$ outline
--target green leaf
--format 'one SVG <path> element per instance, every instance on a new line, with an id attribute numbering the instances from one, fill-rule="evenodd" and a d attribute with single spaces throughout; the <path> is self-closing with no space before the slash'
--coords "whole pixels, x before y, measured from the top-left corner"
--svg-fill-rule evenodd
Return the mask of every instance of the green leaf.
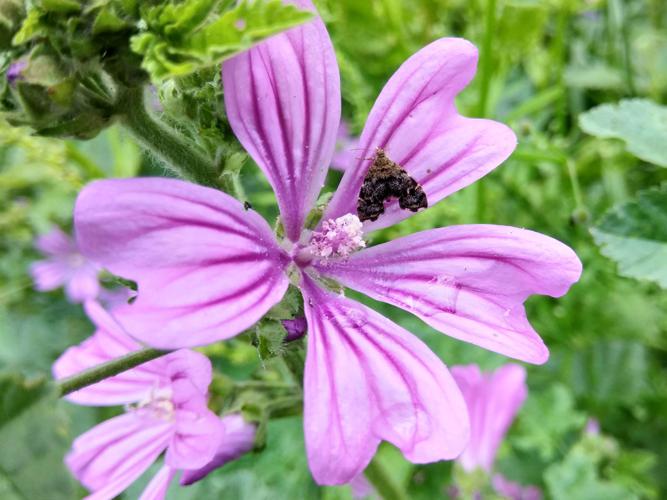
<path id="1" fill-rule="evenodd" d="M 549 460 L 555 456 L 565 436 L 574 429 L 582 428 L 586 417 L 574 408 L 574 399 L 568 388 L 560 384 L 551 386 L 549 390 L 532 395 L 527 401 L 519 416 L 515 444 L 518 448 L 529 451 L 537 451 L 543 460 Z"/>
<path id="2" fill-rule="evenodd" d="M 599 478 L 597 472 L 597 466 L 595 457 L 590 456 L 576 446 L 563 462 L 550 466 L 545 473 L 545 481 L 552 498 L 556 500 L 632 500 L 638 498 L 622 486 Z"/>
<path id="3" fill-rule="evenodd" d="M 667 184 L 659 188 L 652 189 L 640 193 L 637 199 L 621 204 L 605 215 L 601 222 L 591 231 L 596 242 L 600 247 L 603 254 L 615 261 L 618 265 L 620 274 L 624 276 L 657 282 L 662 288 L 667 288 Z"/>
<path id="4" fill-rule="evenodd" d="M 62 458 L 67 446 L 67 423 L 62 412 L 58 407 L 57 395 L 53 386 L 44 379 L 28 380 L 13 374 L 0 375 L 0 441 L 2 445 L 0 452 L 0 478 L 9 492 L 3 494 L 3 499 L 12 500 L 22 500 L 47 498 L 51 500 L 69 499 L 73 497 L 73 482 L 70 476 L 64 469 Z"/>
<path id="5" fill-rule="evenodd" d="M 613 138 L 625 141 L 629 152 L 643 160 L 663 167 L 667 167 L 667 114 L 667 108 L 645 99 L 621 100 L 618 104 L 607 104 L 599 106 L 581 115 L 579 120 L 581 128 L 586 132 L 600 138 Z"/>
<path id="6" fill-rule="evenodd" d="M 217 64 L 268 37 L 302 23 L 312 18 L 312 13 L 300 10 L 293 5 L 284 3 L 280 0 L 267 0 L 241 1 L 233 9 L 221 14 L 216 12 L 219 2 L 215 0 L 193 0 L 183 3 L 169 3 L 146 8 L 142 16 L 149 28 L 131 39 L 132 50 L 143 56 L 143 67 L 155 81 L 190 74 L 200 69 Z"/>

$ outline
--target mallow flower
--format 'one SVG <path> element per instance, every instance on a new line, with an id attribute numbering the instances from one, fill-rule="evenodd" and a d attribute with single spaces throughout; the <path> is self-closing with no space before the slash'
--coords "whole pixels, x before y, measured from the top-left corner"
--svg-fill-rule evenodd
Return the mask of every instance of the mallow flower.
<path id="1" fill-rule="evenodd" d="M 100 268 L 82 255 L 79 250 L 74 239 L 59 228 L 54 226 L 49 232 L 38 237 L 35 241 L 35 247 L 48 258 L 35 262 L 31 265 L 30 270 L 37 291 L 52 291 L 64 285 L 66 295 L 71 302 L 77 303 L 96 298 L 100 291 L 100 284 L 98 278 Z"/>
<path id="2" fill-rule="evenodd" d="M 75 392 L 67 397 L 71 402 L 84 405 L 103 406 L 125 405 L 125 413 L 98 425 L 77 438 L 65 459 L 66 464 L 76 478 L 91 492 L 89 499 L 113 499 L 137 479 L 165 452 L 164 465 L 152 479 L 142 494 L 142 500 L 163 499 L 172 480 L 177 474 L 181 474 L 180 485 L 187 485 L 199 480 L 214 469 L 252 449 L 256 429 L 239 415 L 230 415 L 221 419 L 207 408 L 208 390 L 212 375 L 210 361 L 204 355 L 188 350 L 180 350 Z M 53 365 L 54 378 L 63 378 L 140 349 L 140 345 L 126 334 L 117 322 L 97 302 L 87 302 L 84 308 L 96 327 L 94 335 L 79 345 L 68 349 Z M 122 319 L 122 306 L 113 315 Z"/>
<path id="3" fill-rule="evenodd" d="M 447 369 L 422 341 L 377 312 L 328 287 L 333 282 L 403 308 L 445 334 L 536 364 L 547 360 L 548 350 L 526 319 L 523 303 L 530 294 L 562 295 L 579 277 L 582 267 L 572 249 L 548 237 L 523 229 L 483 225 L 459 226 L 426 231 L 365 249 L 368 233 L 397 222 L 427 204 L 432 205 L 485 175 L 507 158 L 517 143 L 511 129 L 493 121 L 460 117 L 453 100 L 474 76 L 477 59 L 476 47 L 463 39 L 439 39 L 410 57 L 386 84 L 373 108 L 361 138 L 359 159 L 349 166 L 318 227 L 306 227 L 306 220 L 317 200 L 335 149 L 341 105 L 339 72 L 332 45 L 322 20 L 318 19 L 274 37 L 225 62 L 222 69 L 227 117 L 238 139 L 267 176 L 275 192 L 281 215 L 282 230 L 278 239 L 265 219 L 221 191 L 174 180 L 156 178 L 96 181 L 83 189 L 76 203 L 75 218 L 78 240 L 84 254 L 114 273 L 139 283 L 139 297 L 119 321 L 138 339 L 161 349 L 199 346 L 232 337 L 252 326 L 283 298 L 290 283 L 299 287 L 303 296 L 308 335 L 304 383 L 304 427 L 309 466 L 319 484 L 345 484 L 363 471 L 383 439 L 394 444 L 414 463 L 456 458 L 468 442 L 468 419 L 464 400 Z M 378 162 L 381 172 L 368 180 L 368 174 Z M 298 6 L 314 9 L 309 0 L 298 0 Z M 367 199 L 360 202 L 364 185 Z"/>
<path id="4" fill-rule="evenodd" d="M 507 364 L 490 373 L 483 373 L 477 365 L 453 366 L 451 370 L 466 402 L 470 418 L 471 428 L 471 439 L 463 452 L 457 459 L 465 471 L 471 472 L 479 468 L 491 473 L 498 448 L 527 396 L 526 369 L 518 364 Z"/>
<path id="5" fill-rule="evenodd" d="M 471 429 L 470 440 L 462 454 L 456 460 L 466 472 L 472 472 L 480 468 L 490 475 L 492 486 L 498 495 L 515 500 L 540 500 L 541 492 L 536 486 L 523 486 L 509 480 L 499 473 L 493 474 L 493 467 L 498 449 L 528 394 L 525 368 L 516 364 L 507 364 L 490 373 L 482 372 L 477 365 L 453 366 L 451 371 L 463 395 L 469 412 Z"/>

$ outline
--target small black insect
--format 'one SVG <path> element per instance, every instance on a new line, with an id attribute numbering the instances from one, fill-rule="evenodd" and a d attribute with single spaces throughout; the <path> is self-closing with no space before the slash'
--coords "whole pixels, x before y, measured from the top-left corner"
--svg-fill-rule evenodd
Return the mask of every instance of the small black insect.
<path id="1" fill-rule="evenodd" d="M 388 199 L 397 198 L 401 209 L 405 209 L 415 212 L 428 207 L 427 197 L 423 189 L 401 166 L 390 159 L 382 148 L 377 148 L 373 162 L 365 177 L 360 193 L 357 205 L 357 214 L 361 222 L 368 220 L 375 221 L 385 210 L 384 204 Z"/>
<path id="2" fill-rule="evenodd" d="M 244 209 L 247 211 L 252 209 L 253 208 L 249 201 L 244 201 Z"/>

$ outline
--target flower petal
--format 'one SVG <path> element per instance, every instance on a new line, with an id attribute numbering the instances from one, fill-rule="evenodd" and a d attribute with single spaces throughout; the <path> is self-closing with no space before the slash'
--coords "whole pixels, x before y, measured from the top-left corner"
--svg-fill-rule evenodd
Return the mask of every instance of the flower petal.
<path id="1" fill-rule="evenodd" d="M 532 293 L 560 297 L 580 278 L 582 264 L 570 248 L 554 239 L 531 231 L 510 227 L 486 225 L 466 225 L 425 231 L 358 252 L 346 260 L 332 261 L 318 265 L 319 271 L 346 286 L 409 311 L 431 326 L 453 337 L 526 362 L 541 364 L 548 360 L 548 349 L 527 320 L 523 303 Z"/>
<path id="2" fill-rule="evenodd" d="M 223 432 L 214 458 L 208 463 L 199 469 L 193 470 L 184 470 L 180 482 L 182 486 L 190 485 L 202 479 L 214 470 L 237 458 L 253 449 L 255 441 L 256 427 L 251 424 L 246 422 L 241 415 L 234 414 L 225 417 L 221 420 L 223 427 Z"/>
<path id="3" fill-rule="evenodd" d="M 71 254 L 77 252 L 76 246 L 72 238 L 55 225 L 50 231 L 36 238 L 35 243 L 35 248 L 47 255 L 60 256 Z"/>
<path id="4" fill-rule="evenodd" d="M 507 431 L 527 396 L 526 371 L 524 367 L 514 364 L 506 364 L 490 374 L 481 373 L 477 365 L 455 366 L 450 369 L 463 395 L 469 412 L 471 425 L 471 441 L 457 460 L 467 472 L 480 468 L 491 472 L 497 451 Z"/>
<path id="5" fill-rule="evenodd" d="M 345 484 L 364 471 L 381 440 L 389 441 L 399 448 L 411 462 L 421 463 L 454 458 L 462 451 L 468 441 L 468 419 L 464 401 L 454 381 L 443 364 L 420 340 L 371 309 L 341 296 L 336 296 L 323 290 L 308 277 L 304 277 L 302 286 L 309 332 L 304 384 L 304 421 L 307 453 L 313 478 L 320 484 Z"/>
<path id="6" fill-rule="evenodd" d="M 166 447 L 173 431 L 173 427 L 169 422 L 143 417 L 135 413 L 128 413 L 103 422 L 74 440 L 72 449 L 65 459 L 66 464 L 76 478 L 87 488 L 96 494 L 98 498 L 113 498 L 138 478 L 158 457 Z"/>
<path id="7" fill-rule="evenodd" d="M 404 63 L 388 82 L 375 103 L 361 137 L 356 163 L 349 167 L 325 214 L 325 220 L 356 212 L 359 193 L 377 148 L 383 148 L 391 159 L 402 166 L 423 188 L 431 206 L 490 172 L 507 158 L 516 147 L 516 138 L 512 130 L 502 124 L 488 120 L 464 118 L 458 114 L 454 101 L 456 96 L 472 79 L 476 70 L 477 50 L 469 41 L 456 38 L 443 38 L 432 43 L 415 54 Z M 410 211 L 402 210 L 394 199 L 376 222 L 366 224 L 368 231 L 389 226 L 411 215 Z"/>
<path id="8" fill-rule="evenodd" d="M 171 467 L 178 469 L 196 469 L 204 466 L 212 460 L 217 452 L 221 437 L 224 431 L 221 420 L 212 411 L 201 409 L 197 411 L 180 410 L 176 412 L 176 430 L 167 450 L 164 462 Z"/>
<path id="9" fill-rule="evenodd" d="M 181 383 L 187 383 L 193 392 L 205 397 L 208 393 L 208 388 L 212 379 L 212 366 L 210 360 L 204 355 L 198 352 L 184 349 L 170 354 L 164 358 L 166 362 L 165 373 L 169 378 L 174 387 L 173 396 L 176 400 L 184 398 L 179 393 L 179 388 L 182 387 Z"/>
<path id="10" fill-rule="evenodd" d="M 106 267 L 113 273 L 138 282 L 140 295 L 120 320 L 131 335 L 158 348 L 176 348 L 203 345 L 234 336 L 252 325 L 283 297 L 289 282 L 283 270 L 288 258 L 277 245 L 269 226 L 257 213 L 245 210 L 238 201 L 219 191 L 176 180 L 153 178 L 97 181 L 86 187 L 79 196 L 75 210 L 75 217 L 79 246 L 83 254 Z"/>
<path id="11" fill-rule="evenodd" d="M 89 264 L 84 267 L 75 271 L 70 280 L 66 283 L 65 290 L 67 296 L 70 301 L 76 303 L 83 302 L 87 300 L 96 298 L 99 294 L 100 288 L 98 277 L 98 270 L 94 265 Z"/>
<path id="12" fill-rule="evenodd" d="M 164 500 L 170 485 L 177 471 L 169 466 L 163 466 L 151 480 L 140 496 L 138 500 Z"/>
<path id="13" fill-rule="evenodd" d="M 339 71 L 331 41 L 322 21 L 319 17 L 312 21 L 271 38 L 225 62 L 222 69 L 227 114 L 234 133 L 268 178 L 276 194 L 287 236 L 294 242 L 299 239 L 306 215 L 312 209 L 325 178 L 335 148 L 341 104 Z M 304 9 L 316 10 L 309 0 L 292 1 Z"/>
<path id="14" fill-rule="evenodd" d="M 36 291 L 44 292 L 53 290 L 61 286 L 66 283 L 70 270 L 61 259 L 50 259 L 33 262 L 30 267 L 30 273 L 34 282 Z"/>
<path id="15" fill-rule="evenodd" d="M 70 347 L 57 359 L 52 368 L 54 379 L 60 379 L 77 374 L 85 370 L 138 350 L 142 347 L 127 335 L 113 317 L 102 308 L 98 303 L 89 301 L 84 305 L 86 312 L 97 328 L 95 334 L 77 346 Z M 104 380 L 68 395 L 67 399 L 71 402 L 84 405 L 109 406 L 128 404 L 142 400 L 153 389 L 165 385 L 168 379 L 163 369 L 164 360 L 158 359 Z M 115 310 L 115 314 L 122 315 L 123 306 Z"/>

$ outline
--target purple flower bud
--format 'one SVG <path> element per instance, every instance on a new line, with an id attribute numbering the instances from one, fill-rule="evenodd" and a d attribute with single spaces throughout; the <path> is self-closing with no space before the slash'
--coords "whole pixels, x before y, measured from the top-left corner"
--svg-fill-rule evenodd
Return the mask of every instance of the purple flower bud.
<path id="1" fill-rule="evenodd" d="M 285 339 L 286 342 L 290 342 L 298 339 L 305 335 L 307 328 L 307 323 L 305 318 L 301 317 L 302 318 L 298 318 L 290 320 L 282 320 L 282 323 L 288 334 Z"/>
<path id="2" fill-rule="evenodd" d="M 27 61 L 23 60 L 19 60 L 11 64 L 6 74 L 7 81 L 13 86 L 17 80 L 24 78 L 22 73 L 28 65 Z"/>

